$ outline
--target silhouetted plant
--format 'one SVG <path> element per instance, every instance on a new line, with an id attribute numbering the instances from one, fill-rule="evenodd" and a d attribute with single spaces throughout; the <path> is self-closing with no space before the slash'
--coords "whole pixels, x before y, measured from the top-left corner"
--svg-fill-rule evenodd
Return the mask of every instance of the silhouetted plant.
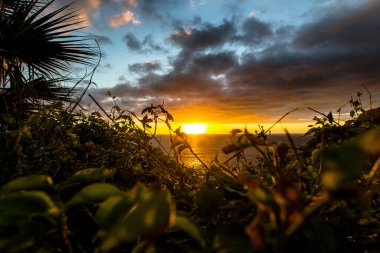
<path id="1" fill-rule="evenodd" d="M 68 79 L 62 77 L 63 71 L 70 71 L 70 63 L 91 64 L 93 57 L 98 54 L 88 43 L 82 44 L 87 39 L 73 34 L 82 22 L 79 17 L 78 12 L 69 10 L 71 5 L 66 5 L 61 8 L 47 13 L 46 10 L 51 7 L 54 1 L 34 0 L 17 0 L 15 1 L 1 1 L 0 10 L 0 97 L 0 113 L 10 112 L 20 117 L 24 111 L 32 111 L 41 101 L 50 100 L 68 101 L 71 89 L 64 88 L 61 84 Z"/>

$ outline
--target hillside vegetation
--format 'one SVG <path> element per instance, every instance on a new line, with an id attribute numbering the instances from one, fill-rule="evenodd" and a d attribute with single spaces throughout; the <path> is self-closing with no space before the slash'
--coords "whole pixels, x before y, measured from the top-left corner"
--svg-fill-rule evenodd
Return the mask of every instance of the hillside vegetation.
<path id="1" fill-rule="evenodd" d="M 78 106 L 87 89 L 76 97 L 75 89 L 62 87 L 62 76 L 69 68 L 68 62 L 91 64 L 97 55 L 93 48 L 82 43 L 76 44 L 62 36 L 76 25 L 75 13 L 64 14 L 67 7 L 47 15 L 42 11 L 51 4 L 44 1 L 19 0 L 0 2 L 0 79 L 1 83 L 0 98 L 0 252 L 224 252 L 380 252 L 380 189 L 379 185 L 380 147 L 379 109 L 366 109 L 361 100 L 362 93 L 351 99 L 351 119 L 343 122 L 328 113 L 316 112 L 315 123 L 307 133 L 312 139 L 303 147 L 295 147 L 291 135 L 287 133 L 290 144 L 267 142 L 267 131 L 261 129 L 253 133 L 246 130 L 231 130 L 230 143 L 222 150 L 233 157 L 228 163 L 217 160 L 210 162 L 201 161 L 203 169 L 195 170 L 177 162 L 181 152 L 188 149 L 196 156 L 181 129 L 171 129 L 173 116 L 161 105 L 147 107 L 139 116 L 115 106 L 107 113 L 98 102 L 99 112 L 88 113 Z M 165 121 L 172 136 L 172 153 L 153 145 L 155 124 L 160 120 Z M 243 157 L 246 148 L 256 148 L 260 156 L 255 163 L 246 162 Z M 39 45 L 51 45 L 56 50 L 38 51 Z M 20 42 L 26 38 L 31 40 L 31 48 Z"/>

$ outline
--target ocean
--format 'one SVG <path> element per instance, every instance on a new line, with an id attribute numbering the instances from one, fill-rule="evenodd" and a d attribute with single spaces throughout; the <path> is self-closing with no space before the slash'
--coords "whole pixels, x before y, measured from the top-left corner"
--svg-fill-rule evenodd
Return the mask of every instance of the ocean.
<path id="1" fill-rule="evenodd" d="M 200 159 L 206 163 L 213 160 L 217 155 L 219 161 L 223 162 L 229 159 L 233 154 L 223 154 L 222 148 L 228 145 L 229 135 L 205 134 L 200 135 L 189 135 L 188 140 L 193 150 L 198 156 Z M 202 166 L 200 162 L 192 155 L 187 148 L 181 155 L 181 162 L 188 166 L 196 168 L 200 168 Z M 269 134 L 268 137 L 268 143 L 273 142 L 283 142 L 289 144 L 289 142 L 285 134 Z M 248 162 L 253 162 L 257 159 L 258 155 L 257 150 L 251 147 L 244 150 L 245 157 Z M 296 146 L 300 146 L 306 143 L 310 138 L 309 136 L 305 136 L 302 134 L 291 134 L 292 138 Z M 171 146 L 170 135 L 157 135 L 156 137 L 160 142 L 165 149 L 169 152 Z M 151 144 L 159 146 L 156 142 Z M 174 150 L 170 152 L 173 154 Z"/>

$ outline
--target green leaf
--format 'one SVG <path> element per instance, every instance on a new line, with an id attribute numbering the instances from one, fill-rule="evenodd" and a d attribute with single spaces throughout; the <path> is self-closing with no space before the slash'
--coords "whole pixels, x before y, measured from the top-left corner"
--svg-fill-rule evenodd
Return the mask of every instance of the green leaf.
<path id="1" fill-rule="evenodd" d="M 97 203 L 103 201 L 108 198 L 117 195 L 123 195 L 124 193 L 116 187 L 112 185 L 104 183 L 96 183 L 85 187 L 70 200 L 68 204 L 72 206 L 73 205 L 84 204 L 93 203 Z"/>
<path id="2" fill-rule="evenodd" d="M 98 225 L 103 228 L 109 228 L 122 220 L 129 211 L 134 204 L 135 203 L 135 199 L 126 193 L 125 195 L 120 195 L 112 196 L 108 198 L 100 204 L 95 216 L 95 220 Z"/>
<path id="3" fill-rule="evenodd" d="M 184 141 L 180 140 L 178 140 L 171 145 L 171 149 L 173 149 L 178 146 L 180 145 L 184 145 Z"/>
<path id="4" fill-rule="evenodd" d="M 58 216 L 60 212 L 57 207 L 51 199 L 49 195 L 44 192 L 38 191 L 23 191 L 15 193 L 6 195 L 0 198 L 0 226 L 13 225 L 19 222 L 23 219 L 28 219 L 33 216 L 37 215 L 46 216 Z"/>
<path id="5" fill-rule="evenodd" d="M 147 251 L 146 250 L 149 245 L 149 241 L 143 241 L 139 243 L 132 249 L 131 253 L 147 253 Z"/>
<path id="6" fill-rule="evenodd" d="M 344 173 L 339 171 L 327 171 L 329 172 L 325 172 L 322 176 L 322 183 L 325 189 L 329 190 L 330 191 L 338 190 L 341 187 L 345 185 L 350 182 L 346 182 L 346 177 Z"/>
<path id="7" fill-rule="evenodd" d="M 186 144 L 182 144 L 184 145 L 180 145 L 178 148 L 178 153 L 180 154 L 185 150 L 189 148 L 190 147 Z"/>
<path id="8" fill-rule="evenodd" d="M 183 215 L 179 215 L 177 214 L 174 221 L 173 228 L 176 228 L 181 230 L 185 232 L 198 241 L 202 248 L 204 248 L 206 247 L 206 243 L 202 236 L 201 232 L 197 226 L 187 217 Z"/>
<path id="9" fill-rule="evenodd" d="M 350 116 L 353 118 L 355 115 L 355 111 L 351 110 L 353 111 L 350 111 Z"/>
<path id="10" fill-rule="evenodd" d="M 359 144 L 367 153 L 375 155 L 379 153 L 380 153 L 380 128 L 376 128 L 367 132 L 359 138 Z"/>
<path id="11" fill-rule="evenodd" d="M 231 136 L 233 136 L 239 133 L 242 133 L 242 130 L 238 129 L 233 129 L 230 133 Z"/>
<path id="12" fill-rule="evenodd" d="M 147 107 L 143 109 L 141 113 L 142 114 L 143 114 L 149 111 L 150 109 L 151 111 L 151 107 Z"/>
<path id="13" fill-rule="evenodd" d="M 6 184 L 1 188 L 1 192 L 12 192 L 22 190 L 49 190 L 53 189 L 52 184 L 52 180 L 49 176 L 39 175 L 34 175 L 30 176 L 20 177 L 11 181 Z"/>
<path id="14" fill-rule="evenodd" d="M 327 118 L 330 124 L 334 123 L 333 122 L 333 116 L 331 111 L 327 116 Z"/>
<path id="15" fill-rule="evenodd" d="M 58 189 L 62 189 L 75 184 L 80 184 L 88 182 L 101 180 L 110 177 L 115 173 L 115 169 L 107 168 L 87 168 L 89 169 L 84 169 L 77 172 L 72 176 L 66 180 L 58 184 L 57 187 Z"/>
<path id="16" fill-rule="evenodd" d="M 163 192 L 148 191 L 141 187 L 140 192 L 136 195 L 140 198 L 122 222 L 114 226 L 105 234 L 105 237 L 100 248 L 104 251 L 108 251 L 123 242 L 127 243 L 135 240 L 139 237 L 155 237 L 159 235 L 168 227 L 171 214 L 171 204 L 169 195 Z"/>
<path id="17" fill-rule="evenodd" d="M 353 141 L 341 144 L 338 146 L 332 146 L 325 149 L 323 162 L 323 167 L 325 172 L 322 176 L 322 181 L 324 186 L 327 190 L 334 191 L 344 189 L 348 187 L 352 186 L 353 182 L 360 177 L 363 173 L 370 170 L 370 165 L 366 162 L 367 158 L 367 155 L 363 149 L 359 145 Z"/>
<path id="18" fill-rule="evenodd" d="M 167 113 L 167 120 L 170 121 L 174 121 L 174 117 L 169 113 Z"/>
<path id="19" fill-rule="evenodd" d="M 200 217 L 207 219 L 214 217 L 217 212 L 218 209 L 220 204 L 223 199 L 223 193 L 220 191 L 210 188 L 206 186 L 202 186 L 198 192 L 197 191 L 195 202 L 197 206 L 197 212 Z"/>

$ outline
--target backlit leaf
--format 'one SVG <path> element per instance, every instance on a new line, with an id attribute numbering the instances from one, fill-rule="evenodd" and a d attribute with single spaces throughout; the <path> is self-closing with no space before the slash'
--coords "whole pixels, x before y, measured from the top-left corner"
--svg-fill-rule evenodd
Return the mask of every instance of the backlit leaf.
<path id="1" fill-rule="evenodd" d="M 11 194 L 0 197 L 0 226 L 9 225 L 14 225 L 22 219 L 28 219 L 33 216 L 37 215 L 41 215 L 58 216 L 59 210 L 50 197 L 45 192 L 37 191 L 23 191 Z"/>
<path id="2" fill-rule="evenodd" d="M 176 228 L 181 230 L 185 232 L 191 236 L 198 241 L 202 248 L 205 248 L 206 244 L 206 243 L 202 236 L 201 232 L 197 226 L 187 217 L 186 216 L 177 214 L 174 222 L 173 228 Z"/>
<path id="3" fill-rule="evenodd" d="M 103 183 L 96 183 L 85 187 L 79 192 L 69 201 L 69 205 L 74 205 L 100 202 L 110 197 L 124 194 L 123 192 L 116 187 L 112 185 Z"/>
<path id="4" fill-rule="evenodd" d="M 77 172 L 72 176 L 66 180 L 57 185 L 57 189 L 62 189 L 71 185 L 84 183 L 88 182 L 101 180 L 107 178 L 111 176 L 115 173 L 115 170 L 111 168 L 87 168 L 89 169 L 84 169 Z"/>
<path id="5" fill-rule="evenodd" d="M 11 181 L 4 185 L 1 189 L 2 192 L 9 192 L 23 190 L 31 190 L 29 189 L 38 190 L 48 190 L 53 189 L 52 184 L 52 180 L 49 176 L 39 175 L 31 175 L 33 176 L 28 176 L 17 178 Z"/>
<path id="6" fill-rule="evenodd" d="M 128 194 L 122 195 L 115 195 L 108 198 L 100 204 L 95 216 L 95 220 L 98 225 L 103 228 L 108 228 L 114 225 L 118 222 L 122 220 L 122 219 L 130 210 L 134 203 L 134 199 Z"/>
<path id="7" fill-rule="evenodd" d="M 145 237 L 155 237 L 159 235 L 168 227 L 171 214 L 171 204 L 169 195 L 163 192 L 155 192 L 150 190 L 140 189 L 140 193 L 138 193 L 139 199 L 122 222 L 111 228 L 106 235 L 102 243 L 101 248 L 102 250 L 107 251 L 124 242 L 126 243 L 131 242 L 142 236 Z"/>

